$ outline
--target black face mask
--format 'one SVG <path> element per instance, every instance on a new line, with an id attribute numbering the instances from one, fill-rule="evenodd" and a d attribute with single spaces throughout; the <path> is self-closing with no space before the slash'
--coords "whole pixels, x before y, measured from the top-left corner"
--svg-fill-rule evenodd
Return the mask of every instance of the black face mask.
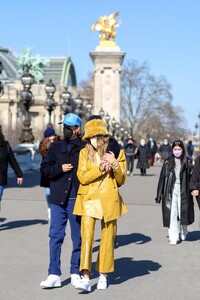
<path id="1" fill-rule="evenodd" d="M 71 138 L 73 134 L 73 130 L 72 129 L 68 127 L 64 127 L 63 131 L 64 137 L 65 140 L 69 140 Z"/>

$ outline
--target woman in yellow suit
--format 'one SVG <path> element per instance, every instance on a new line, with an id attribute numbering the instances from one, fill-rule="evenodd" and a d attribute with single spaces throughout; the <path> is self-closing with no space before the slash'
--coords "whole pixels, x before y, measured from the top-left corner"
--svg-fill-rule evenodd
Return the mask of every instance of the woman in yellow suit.
<path id="1" fill-rule="evenodd" d="M 127 208 L 119 194 L 118 187 L 125 183 L 126 175 L 126 160 L 124 150 L 120 150 L 117 160 L 112 151 L 106 152 L 108 147 L 109 139 L 109 133 L 104 122 L 99 119 L 94 119 L 86 123 L 85 128 L 85 133 L 82 139 L 87 142 L 86 147 L 80 151 L 78 169 L 77 173 L 80 184 L 73 214 L 82 216 L 81 223 L 81 234 L 82 242 L 81 251 L 80 270 L 83 275 L 81 281 L 77 284 L 76 288 L 82 290 L 91 291 L 91 284 L 90 277 L 94 236 L 95 224 L 97 219 L 101 219 L 101 241 L 96 265 L 96 269 L 100 274 L 97 285 L 97 289 L 107 289 L 107 273 L 114 272 L 114 244 L 116 233 L 116 227 L 117 219 L 127 212 Z"/>

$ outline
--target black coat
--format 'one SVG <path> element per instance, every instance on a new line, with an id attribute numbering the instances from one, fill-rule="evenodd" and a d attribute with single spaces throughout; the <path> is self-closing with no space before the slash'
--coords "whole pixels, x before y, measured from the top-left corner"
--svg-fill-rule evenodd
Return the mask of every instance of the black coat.
<path id="1" fill-rule="evenodd" d="M 200 192 L 200 156 L 198 156 L 195 160 L 195 164 L 193 170 L 193 171 L 190 182 L 190 189 L 193 190 L 199 190 Z M 199 193 L 198 197 L 196 197 L 199 208 L 200 208 L 200 195 Z"/>
<path id="2" fill-rule="evenodd" d="M 174 186 L 176 180 L 175 171 L 173 168 L 169 168 L 169 160 L 167 159 L 163 164 L 160 175 L 157 190 L 156 202 L 159 203 L 162 201 L 163 227 L 170 227 L 170 219 L 172 199 L 173 192 Z M 191 160 L 187 159 L 187 163 L 182 165 L 180 172 L 181 198 L 181 216 L 180 225 L 188 225 L 194 223 L 194 207 L 193 198 L 190 192 L 189 184 L 193 166 Z"/>
<path id="3" fill-rule="evenodd" d="M 0 148 L 0 185 L 7 185 L 7 181 L 8 163 L 11 166 L 17 177 L 18 178 L 24 177 L 23 176 L 23 174 L 16 159 L 12 150 L 8 142 L 6 140 L 3 145 Z"/>
<path id="4" fill-rule="evenodd" d="M 149 168 L 148 161 L 149 157 L 150 159 L 150 154 L 149 149 L 147 145 L 142 146 L 140 145 L 137 152 L 137 157 L 138 159 L 136 168 L 143 169 Z"/>
<path id="5" fill-rule="evenodd" d="M 77 138 L 74 142 L 69 153 L 67 149 L 66 141 L 64 140 L 57 142 L 51 146 L 47 152 L 46 156 L 43 160 L 41 164 L 40 170 L 41 174 L 49 178 L 50 180 L 50 191 L 51 189 L 50 198 L 50 203 L 55 204 L 64 205 L 69 195 L 72 183 L 74 184 L 75 190 L 77 194 L 79 186 L 79 182 L 77 177 L 77 173 L 79 154 L 80 150 L 85 146 L 85 142 L 82 141 L 81 138 Z M 62 164 L 69 164 L 70 162 L 74 168 L 69 172 L 62 172 Z"/>
<path id="6" fill-rule="evenodd" d="M 167 144 L 162 144 L 159 149 L 159 152 L 161 156 L 164 160 L 168 158 L 169 158 L 170 154 L 171 156 L 172 149 L 171 145 L 169 143 Z"/>

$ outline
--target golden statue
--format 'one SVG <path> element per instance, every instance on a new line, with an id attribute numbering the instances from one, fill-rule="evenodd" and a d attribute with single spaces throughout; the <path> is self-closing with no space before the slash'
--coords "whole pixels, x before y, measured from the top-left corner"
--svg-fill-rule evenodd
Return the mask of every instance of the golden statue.
<path id="1" fill-rule="evenodd" d="M 118 11 L 107 16 L 101 16 L 98 21 L 94 23 L 91 27 L 90 31 L 92 31 L 96 30 L 100 32 L 100 46 L 107 47 L 115 47 L 117 46 L 114 40 L 116 35 L 116 33 L 115 28 L 120 26 L 120 23 L 118 23 L 117 24 L 116 19 L 118 15 Z"/>

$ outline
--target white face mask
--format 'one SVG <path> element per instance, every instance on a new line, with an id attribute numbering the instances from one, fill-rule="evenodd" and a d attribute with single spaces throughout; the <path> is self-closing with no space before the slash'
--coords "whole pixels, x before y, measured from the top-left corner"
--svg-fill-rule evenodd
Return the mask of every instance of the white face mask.
<path id="1" fill-rule="evenodd" d="M 90 142 L 92 146 L 96 149 L 97 149 L 97 137 L 92 137 L 94 138 L 90 138 Z"/>

